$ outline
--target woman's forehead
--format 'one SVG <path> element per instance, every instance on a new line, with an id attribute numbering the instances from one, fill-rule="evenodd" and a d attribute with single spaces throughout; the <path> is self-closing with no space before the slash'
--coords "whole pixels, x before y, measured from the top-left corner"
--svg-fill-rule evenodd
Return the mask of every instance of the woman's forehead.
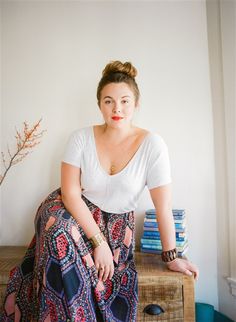
<path id="1" fill-rule="evenodd" d="M 111 98 L 115 96 L 124 97 L 128 97 L 126 96 L 132 97 L 134 96 L 133 92 L 128 84 L 124 83 L 112 83 L 108 84 L 103 88 L 101 93 L 103 98 L 104 98 L 107 96 L 111 97 Z"/>

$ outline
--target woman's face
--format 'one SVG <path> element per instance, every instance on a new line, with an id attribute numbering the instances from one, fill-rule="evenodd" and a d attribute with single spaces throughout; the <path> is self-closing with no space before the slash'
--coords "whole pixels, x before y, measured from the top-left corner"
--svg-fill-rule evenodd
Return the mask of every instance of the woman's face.
<path id="1" fill-rule="evenodd" d="M 130 125 L 136 107 L 134 94 L 129 85 L 123 82 L 121 83 L 112 83 L 105 85 L 101 92 L 100 105 L 99 106 L 105 122 L 108 126 L 115 127 L 121 127 L 125 125 Z"/>

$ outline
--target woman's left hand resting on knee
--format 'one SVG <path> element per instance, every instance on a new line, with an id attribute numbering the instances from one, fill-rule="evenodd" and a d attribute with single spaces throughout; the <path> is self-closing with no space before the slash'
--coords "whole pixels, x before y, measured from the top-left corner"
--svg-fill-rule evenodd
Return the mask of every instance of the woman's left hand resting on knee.
<path id="1" fill-rule="evenodd" d="M 110 248 L 107 242 L 103 242 L 103 243 L 94 249 L 94 256 L 95 266 L 97 270 L 99 280 L 104 281 L 108 280 L 106 278 L 111 279 L 114 273 L 114 269 L 113 256 Z"/>
<path id="2" fill-rule="evenodd" d="M 172 211 L 172 187 L 171 183 L 156 188 L 150 189 L 150 194 L 156 210 L 158 224 L 162 246 L 163 251 L 167 251 L 172 250 L 176 247 L 175 227 L 174 222 Z M 166 263 L 167 267 L 171 270 L 181 272 L 187 275 L 194 275 L 195 280 L 197 280 L 199 276 L 199 271 L 196 265 L 195 265 L 186 259 L 177 258 L 172 261 Z"/>

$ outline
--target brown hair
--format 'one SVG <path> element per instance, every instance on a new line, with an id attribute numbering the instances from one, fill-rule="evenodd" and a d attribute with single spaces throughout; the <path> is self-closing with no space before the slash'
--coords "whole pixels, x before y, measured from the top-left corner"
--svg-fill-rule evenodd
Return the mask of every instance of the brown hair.
<path id="1" fill-rule="evenodd" d="M 137 104 L 140 94 L 137 83 L 136 84 L 135 78 L 137 74 L 137 71 L 135 67 L 129 62 L 121 63 L 123 62 L 117 61 L 112 61 L 106 65 L 102 73 L 102 77 L 98 85 L 97 92 L 97 96 L 98 104 L 100 104 L 101 92 L 102 90 L 107 84 L 112 83 L 119 83 L 123 82 L 129 85 L 131 88 L 134 94 L 135 98 L 135 103 Z"/>

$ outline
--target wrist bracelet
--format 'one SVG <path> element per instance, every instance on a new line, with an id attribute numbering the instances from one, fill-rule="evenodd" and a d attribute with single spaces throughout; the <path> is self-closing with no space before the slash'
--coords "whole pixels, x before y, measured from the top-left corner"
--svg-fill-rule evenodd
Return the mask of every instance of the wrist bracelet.
<path id="1" fill-rule="evenodd" d="M 177 257 L 177 248 L 174 248 L 174 249 L 166 251 L 162 251 L 161 256 L 163 262 L 170 262 L 176 259 Z"/>
<path id="2" fill-rule="evenodd" d="M 96 234 L 89 239 L 91 241 L 93 248 L 95 248 L 102 244 L 105 240 L 106 241 L 105 237 L 102 232 L 100 232 Z"/>

